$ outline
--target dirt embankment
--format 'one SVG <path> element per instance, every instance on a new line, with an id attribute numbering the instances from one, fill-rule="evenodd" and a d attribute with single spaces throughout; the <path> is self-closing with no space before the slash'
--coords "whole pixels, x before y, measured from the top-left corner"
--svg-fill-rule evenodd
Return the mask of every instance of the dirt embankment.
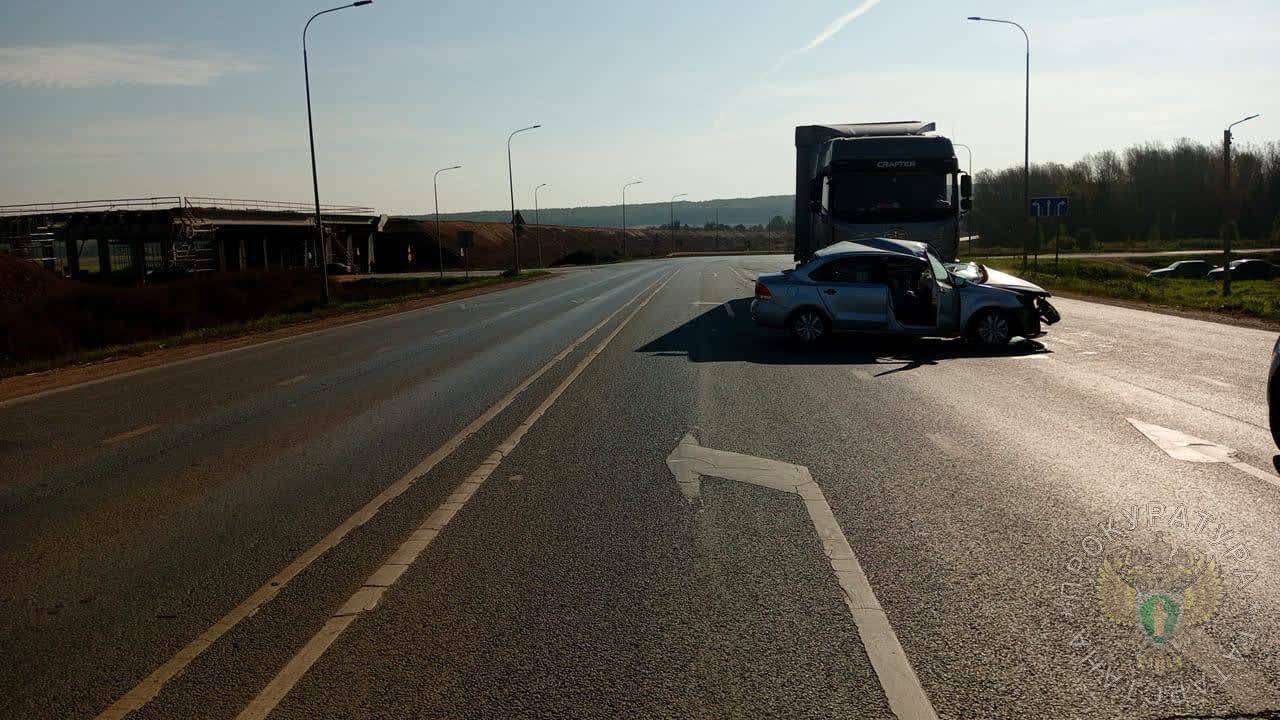
<path id="1" fill-rule="evenodd" d="M 627 229 L 625 253 L 627 257 L 656 257 L 678 252 L 738 251 L 789 252 L 792 248 L 792 237 L 782 232 L 742 230 L 710 230 L 679 228 L 673 237 L 669 227 Z M 623 232 L 619 229 L 540 225 L 526 225 L 520 235 L 520 259 L 523 267 L 609 262 L 623 257 Z M 460 231 L 471 231 L 475 245 L 468 251 L 471 268 L 497 269 L 510 267 L 513 255 L 511 228 L 508 224 L 488 222 L 442 221 L 440 227 L 446 267 L 459 268 L 463 266 L 463 257 L 459 251 L 458 236 Z M 400 220 L 396 229 L 409 237 L 421 237 L 421 246 L 415 245 L 415 255 L 420 267 L 434 267 L 437 262 L 435 222 Z"/>

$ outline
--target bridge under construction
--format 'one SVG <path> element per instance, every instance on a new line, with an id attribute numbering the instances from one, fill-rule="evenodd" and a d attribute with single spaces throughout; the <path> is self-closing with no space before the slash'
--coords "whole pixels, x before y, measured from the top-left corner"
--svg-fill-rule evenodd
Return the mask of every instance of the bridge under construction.
<path id="1" fill-rule="evenodd" d="M 0 249 L 34 261 L 64 276 L 85 279 L 145 280 L 150 271 L 201 272 L 315 266 L 319 263 L 313 204 L 190 196 L 160 196 L 154 197 L 44 203 L 0 206 Z M 379 246 L 391 252 L 390 239 L 382 236 L 388 219 L 367 206 L 321 205 L 328 252 L 325 261 L 345 266 L 358 273 L 376 270 Z M 396 243 L 396 260 L 405 251 Z"/>

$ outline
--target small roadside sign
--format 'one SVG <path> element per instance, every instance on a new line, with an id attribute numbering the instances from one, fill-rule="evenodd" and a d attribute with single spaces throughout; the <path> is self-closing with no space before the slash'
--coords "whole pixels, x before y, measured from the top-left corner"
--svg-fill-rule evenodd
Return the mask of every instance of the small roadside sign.
<path id="1" fill-rule="evenodd" d="M 461 230 L 457 232 L 457 243 L 460 248 L 469 248 L 474 246 L 474 232 L 469 230 Z"/>
<path id="2" fill-rule="evenodd" d="M 1034 217 L 1069 217 L 1070 204 L 1069 197 L 1041 197 L 1030 199 L 1029 216 Z"/>

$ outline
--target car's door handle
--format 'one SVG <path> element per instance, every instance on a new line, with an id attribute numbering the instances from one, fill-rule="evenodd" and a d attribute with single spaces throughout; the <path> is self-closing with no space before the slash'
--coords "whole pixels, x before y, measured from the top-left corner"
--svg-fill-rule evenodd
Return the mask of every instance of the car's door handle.
<path id="1" fill-rule="evenodd" d="M 837 291 L 833 288 L 826 288 L 824 292 L 829 295 L 833 295 L 837 293 Z"/>

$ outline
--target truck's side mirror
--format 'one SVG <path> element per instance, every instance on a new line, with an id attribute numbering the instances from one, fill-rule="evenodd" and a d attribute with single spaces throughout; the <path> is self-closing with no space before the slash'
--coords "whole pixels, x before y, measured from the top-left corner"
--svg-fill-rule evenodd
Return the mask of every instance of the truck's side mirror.
<path id="1" fill-rule="evenodd" d="M 962 199 L 968 199 L 972 197 L 972 179 L 970 175 L 966 174 L 960 174 L 960 195 Z"/>
<path id="2" fill-rule="evenodd" d="M 816 213 L 822 211 L 822 188 L 823 178 L 821 176 L 810 179 L 809 183 L 809 205 L 810 211 Z"/>
<path id="3" fill-rule="evenodd" d="M 962 197 L 960 201 L 960 210 L 963 212 L 969 212 L 972 207 L 972 200 L 968 197 Z"/>

